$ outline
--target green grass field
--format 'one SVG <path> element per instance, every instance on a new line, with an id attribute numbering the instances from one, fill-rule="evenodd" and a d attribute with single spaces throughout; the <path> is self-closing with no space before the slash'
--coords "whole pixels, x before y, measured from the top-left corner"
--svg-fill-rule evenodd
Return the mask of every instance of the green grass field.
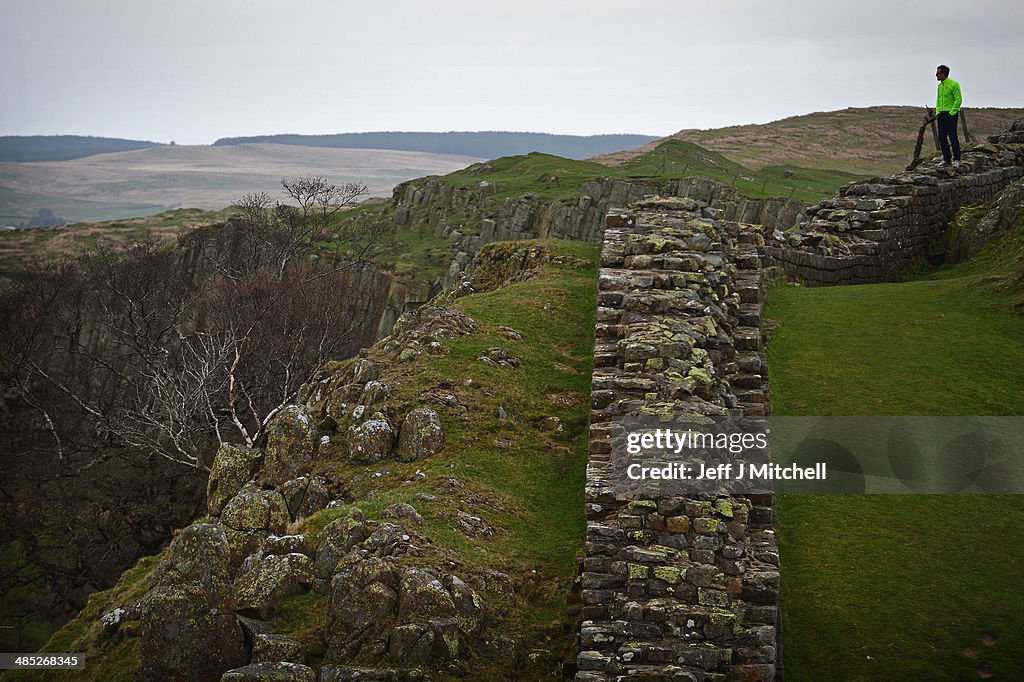
<path id="1" fill-rule="evenodd" d="M 784 667 L 788 680 L 917 680 L 1024 679 L 1024 610 L 1018 587 L 1024 579 L 1024 506 L 1017 496 L 834 496 L 788 495 L 779 497 L 779 541 L 782 554 Z M 1024 317 L 1018 313 L 1019 290 L 1010 283 L 1020 256 L 1020 233 L 995 246 L 979 259 L 901 283 L 812 289 L 780 284 L 771 290 L 767 315 L 779 323 L 768 348 L 773 410 L 777 415 L 1024 415 Z"/>

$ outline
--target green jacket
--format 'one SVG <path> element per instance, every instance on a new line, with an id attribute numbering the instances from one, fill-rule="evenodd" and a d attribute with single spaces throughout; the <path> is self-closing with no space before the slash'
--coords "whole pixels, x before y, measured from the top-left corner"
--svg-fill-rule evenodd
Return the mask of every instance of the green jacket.
<path id="1" fill-rule="evenodd" d="M 936 114 L 944 111 L 948 112 L 952 115 L 956 115 L 960 109 L 962 104 L 962 97 L 960 85 L 958 82 L 948 78 L 938 83 L 936 106 Z"/>

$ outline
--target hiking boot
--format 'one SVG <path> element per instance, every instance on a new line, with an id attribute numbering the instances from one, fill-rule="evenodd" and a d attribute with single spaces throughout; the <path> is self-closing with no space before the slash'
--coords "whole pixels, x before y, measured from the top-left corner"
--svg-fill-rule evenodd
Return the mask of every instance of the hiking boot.
<path id="1" fill-rule="evenodd" d="M 954 160 L 952 163 L 952 167 L 955 168 L 959 168 L 961 164 L 962 163 L 958 160 Z"/>

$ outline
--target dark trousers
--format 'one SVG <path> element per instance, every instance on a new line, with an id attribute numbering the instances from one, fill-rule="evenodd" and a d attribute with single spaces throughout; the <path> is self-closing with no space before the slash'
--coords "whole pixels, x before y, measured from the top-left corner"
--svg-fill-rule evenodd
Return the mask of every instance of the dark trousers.
<path id="1" fill-rule="evenodd" d="M 944 160 L 948 163 L 951 161 L 951 148 L 952 150 L 952 159 L 959 161 L 961 157 L 961 152 L 957 132 L 958 114 L 950 116 L 949 112 L 939 112 L 937 118 L 939 142 Z"/>

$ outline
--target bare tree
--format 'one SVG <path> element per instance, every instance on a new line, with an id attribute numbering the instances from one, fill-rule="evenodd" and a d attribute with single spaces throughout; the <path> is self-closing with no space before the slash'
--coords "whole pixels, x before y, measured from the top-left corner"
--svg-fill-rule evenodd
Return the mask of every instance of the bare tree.
<path id="1" fill-rule="evenodd" d="M 256 445 L 273 416 L 295 399 L 298 390 L 326 360 L 351 352 L 380 292 L 358 290 L 374 255 L 387 246 L 389 227 L 368 221 L 339 222 L 337 213 L 365 192 L 364 185 L 333 186 L 318 177 L 283 181 L 286 196 L 299 206 L 274 201 L 265 194 L 248 195 L 238 202 L 239 217 L 222 226 L 202 228 L 182 237 L 176 248 L 148 239 L 118 251 L 106 246 L 74 261 L 34 265 L 23 281 L 0 289 L 0 359 L 10 382 L 41 417 L 61 458 L 72 443 L 78 452 L 93 452 L 109 446 L 158 455 L 190 467 L 205 468 L 213 446 L 228 439 Z"/>

